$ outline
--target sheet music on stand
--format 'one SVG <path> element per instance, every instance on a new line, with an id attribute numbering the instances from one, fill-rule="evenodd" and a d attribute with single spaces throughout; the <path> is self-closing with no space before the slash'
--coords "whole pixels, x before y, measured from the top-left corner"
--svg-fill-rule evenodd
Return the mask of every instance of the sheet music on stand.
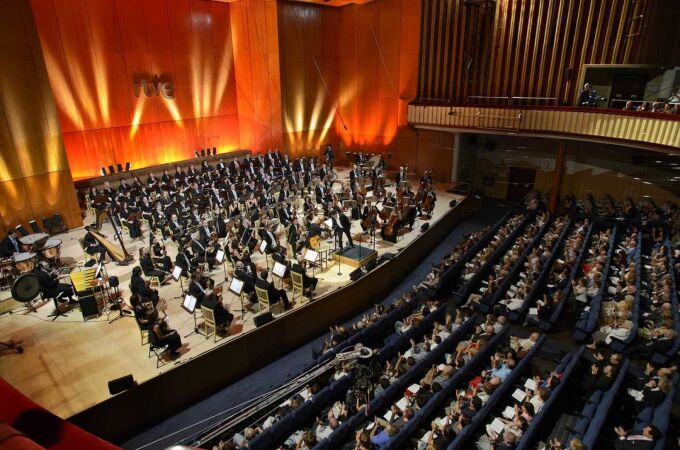
<path id="1" fill-rule="evenodd" d="M 179 281 L 180 277 L 181 277 L 182 269 L 180 266 L 175 266 L 171 275 L 172 277 L 175 281 Z"/>
<path id="2" fill-rule="evenodd" d="M 264 254 L 266 250 L 267 246 L 267 241 L 263 240 L 261 243 L 259 248 L 260 252 L 260 253 Z"/>
<path id="3" fill-rule="evenodd" d="M 218 250 L 216 253 L 215 257 L 216 261 L 220 264 L 224 261 L 225 253 L 223 250 Z"/>
<path id="4" fill-rule="evenodd" d="M 329 228 L 333 228 L 333 223 L 331 219 L 328 219 L 324 221 L 324 224 Z"/>
<path id="5" fill-rule="evenodd" d="M 285 274 L 286 269 L 286 265 L 279 263 L 281 262 L 275 262 L 273 267 L 272 269 L 272 273 L 280 278 L 283 278 Z"/>
<path id="6" fill-rule="evenodd" d="M 244 282 L 236 278 L 232 278 L 231 282 L 229 286 L 228 290 L 236 295 L 240 295 L 242 291 L 244 284 Z"/>
<path id="7" fill-rule="evenodd" d="M 188 313 L 193 314 L 196 307 L 197 300 L 195 296 L 190 295 L 186 295 L 182 303 L 182 308 L 188 312 Z"/>
<path id="8" fill-rule="evenodd" d="M 318 258 L 318 252 L 315 251 L 311 249 L 306 249 L 306 251 L 304 255 L 304 259 L 310 263 L 315 264 Z"/>

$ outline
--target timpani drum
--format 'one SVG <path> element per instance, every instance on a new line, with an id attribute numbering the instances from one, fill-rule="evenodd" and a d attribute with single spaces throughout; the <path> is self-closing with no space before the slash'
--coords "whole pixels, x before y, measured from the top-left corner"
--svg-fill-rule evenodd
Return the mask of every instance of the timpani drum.
<path id="1" fill-rule="evenodd" d="M 14 255 L 14 265 L 18 272 L 22 273 L 26 273 L 31 272 L 35 269 L 36 261 L 36 254 L 31 252 L 22 252 Z"/>
<path id="2" fill-rule="evenodd" d="M 44 246 L 41 250 L 41 254 L 44 259 L 51 264 L 56 265 L 60 265 L 60 249 L 63 242 L 59 239 L 52 238 L 47 240 Z"/>

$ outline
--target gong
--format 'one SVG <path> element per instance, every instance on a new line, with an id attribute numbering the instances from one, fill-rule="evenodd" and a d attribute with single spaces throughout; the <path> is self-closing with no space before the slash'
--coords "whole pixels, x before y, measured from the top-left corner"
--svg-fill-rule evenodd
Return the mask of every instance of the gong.
<path id="1" fill-rule="evenodd" d="M 11 289 L 13 299 L 23 303 L 31 301 L 37 297 L 41 290 L 39 280 L 37 275 L 33 273 L 26 273 L 19 276 L 14 283 Z"/>

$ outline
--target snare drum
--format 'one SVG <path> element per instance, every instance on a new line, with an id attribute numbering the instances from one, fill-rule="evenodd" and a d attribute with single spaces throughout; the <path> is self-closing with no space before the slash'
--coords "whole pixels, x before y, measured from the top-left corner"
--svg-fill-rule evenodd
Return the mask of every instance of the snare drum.
<path id="1" fill-rule="evenodd" d="M 36 261 L 36 254 L 31 252 L 25 252 L 14 255 L 14 260 L 15 268 L 21 273 L 26 273 L 31 272 L 35 269 Z"/>
<path id="2" fill-rule="evenodd" d="M 60 249 L 62 242 L 60 239 L 48 239 L 45 244 L 41 251 L 42 257 L 47 261 L 53 264 L 57 264 L 60 263 Z"/>

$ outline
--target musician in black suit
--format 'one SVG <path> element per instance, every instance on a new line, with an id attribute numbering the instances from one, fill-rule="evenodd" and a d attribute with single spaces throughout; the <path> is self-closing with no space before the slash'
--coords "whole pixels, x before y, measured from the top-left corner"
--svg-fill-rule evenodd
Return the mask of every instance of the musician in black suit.
<path id="1" fill-rule="evenodd" d="M 271 305 L 275 304 L 281 301 L 284 303 L 284 308 L 288 310 L 291 306 L 286 293 L 283 289 L 278 289 L 274 287 L 273 283 L 268 281 L 269 272 L 265 269 L 260 272 L 254 285 L 259 288 L 267 291 L 269 299 Z"/>
<path id="2" fill-rule="evenodd" d="M 139 262 L 143 272 L 146 277 L 157 277 L 161 283 L 165 283 L 168 276 L 168 274 L 163 271 L 156 269 L 156 268 L 150 255 L 148 248 L 144 247 L 140 249 L 140 258 Z"/>
<path id="3" fill-rule="evenodd" d="M 400 167 L 398 172 L 395 177 L 396 184 L 399 185 L 402 181 L 406 181 L 407 176 L 405 171 L 404 167 Z"/>
<path id="4" fill-rule="evenodd" d="M 326 147 L 324 151 L 324 155 L 326 160 L 326 162 L 331 169 L 333 168 L 334 158 L 334 152 L 331 144 L 329 142 Z"/>
<path id="5" fill-rule="evenodd" d="M 297 262 L 291 265 L 290 271 L 302 275 L 303 281 L 303 285 L 309 292 L 313 293 L 318 283 L 318 279 L 315 277 L 311 277 L 307 275 L 306 270 L 304 266 L 305 262 L 304 258 L 301 255 L 297 260 Z"/>
<path id="6" fill-rule="evenodd" d="M 57 277 L 56 277 L 50 273 L 48 264 L 42 260 L 38 265 L 34 272 L 37 275 L 43 297 L 48 298 L 57 298 L 61 293 L 61 298 L 68 298 L 69 302 L 73 302 L 73 296 L 74 294 L 72 286 L 69 284 L 59 282 Z"/>
<path id="7" fill-rule="evenodd" d="M 21 245 L 18 240 L 16 231 L 15 229 L 11 229 L 7 231 L 7 236 L 0 241 L 0 255 L 3 257 L 7 257 L 11 256 L 15 253 L 21 253 Z"/>
<path id="8" fill-rule="evenodd" d="M 268 255 L 278 250 L 279 244 L 278 240 L 272 230 L 272 225 L 267 225 L 269 226 L 264 227 L 259 230 L 259 235 L 261 239 L 268 243 L 267 244 L 265 251 Z"/>
<path id="9" fill-rule="evenodd" d="M 155 306 L 158 302 L 159 298 L 157 290 L 151 289 L 148 285 L 146 280 L 142 276 L 142 269 L 140 266 L 136 266 L 133 268 L 132 275 L 130 281 L 130 288 L 133 295 L 137 295 L 143 298 L 150 300 Z"/>
<path id="10" fill-rule="evenodd" d="M 228 329 L 234 317 L 224 305 L 220 299 L 215 295 L 208 295 L 203 299 L 201 306 L 206 308 L 212 310 L 215 319 L 215 323 L 218 328 L 224 329 Z"/>
<path id="11" fill-rule="evenodd" d="M 99 254 L 98 262 L 103 262 L 105 258 L 107 251 L 96 239 L 92 234 L 88 231 L 83 239 L 84 248 L 85 252 L 90 255 L 94 255 Z"/>
<path id="12" fill-rule="evenodd" d="M 182 268 L 182 275 L 187 276 L 189 272 L 191 272 L 195 266 L 192 261 L 192 256 L 183 243 L 178 249 L 178 252 L 175 259 L 175 265 Z"/>
<path id="13" fill-rule="evenodd" d="M 352 237 L 350 231 L 351 227 L 351 223 L 349 219 L 346 215 L 341 212 L 333 211 L 331 214 L 332 223 L 338 242 L 338 248 L 343 248 L 343 233 L 347 236 L 349 242 L 349 246 L 353 248 L 355 247 L 353 243 Z"/>
<path id="14" fill-rule="evenodd" d="M 301 251 L 304 246 L 304 241 L 300 241 L 300 228 L 297 217 L 293 215 L 292 221 L 288 233 L 287 242 L 291 245 L 293 252 L 294 257 Z"/>
<path id="15" fill-rule="evenodd" d="M 198 271 L 191 274 L 191 281 L 189 285 L 188 292 L 189 294 L 197 299 L 196 304 L 198 308 L 206 297 L 206 292 L 208 288 L 201 274 Z"/>
<path id="16" fill-rule="evenodd" d="M 243 282 L 243 286 L 242 290 L 246 295 L 247 299 L 252 303 L 257 303 L 257 298 L 255 294 L 254 288 L 255 284 L 255 274 L 252 272 L 250 267 L 245 265 L 242 261 L 237 261 L 235 265 L 234 276 L 237 279 Z"/>

